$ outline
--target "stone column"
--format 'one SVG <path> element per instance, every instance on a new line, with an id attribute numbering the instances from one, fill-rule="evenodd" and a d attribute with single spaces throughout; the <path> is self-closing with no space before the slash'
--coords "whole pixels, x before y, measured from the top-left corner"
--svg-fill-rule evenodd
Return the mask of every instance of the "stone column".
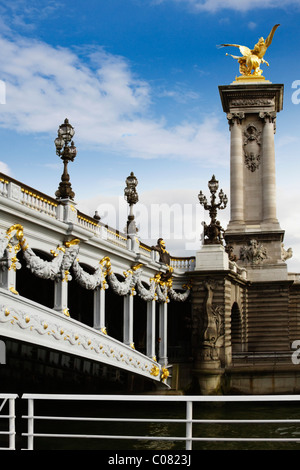
<path id="1" fill-rule="evenodd" d="M 156 340 L 155 336 L 156 314 L 156 300 L 152 300 L 147 302 L 147 329 L 146 336 L 147 340 L 146 345 L 146 355 L 151 358 L 155 358 L 156 360 L 155 340 Z"/>
<path id="2" fill-rule="evenodd" d="M 54 284 L 54 310 L 55 310 L 67 316 L 71 316 L 69 315 L 68 302 L 68 270 L 65 274 L 65 278 L 56 280 Z"/>
<path id="3" fill-rule="evenodd" d="M 164 302 L 159 304 L 159 335 L 160 339 L 159 348 L 159 360 L 158 362 L 162 365 L 167 365 L 168 363 L 167 350 L 167 302 Z"/>
<path id="4" fill-rule="evenodd" d="M 15 246 L 10 245 L 10 248 L 7 248 L 4 253 L 5 253 L 1 261 L 0 266 L 0 287 L 8 290 L 14 294 L 19 294 L 16 290 L 16 271 L 21 268 L 21 264 L 19 262 L 17 258 L 17 254 L 20 249 L 18 245 L 13 245 Z"/>
<path id="5" fill-rule="evenodd" d="M 231 223 L 244 224 L 244 186 L 243 169 L 244 165 L 243 158 L 243 143 L 242 128 L 241 121 L 246 116 L 242 113 L 228 113 L 227 118 L 229 122 L 231 135 L 230 142 L 230 181 L 231 186 L 230 190 L 231 198 Z"/>
<path id="6" fill-rule="evenodd" d="M 262 135 L 263 164 L 262 169 L 263 174 L 262 179 L 263 201 L 263 222 L 270 223 L 277 223 L 276 212 L 276 191 L 275 168 L 275 152 L 274 137 L 276 113 L 274 112 L 266 113 L 268 112 L 260 112 L 259 117 L 264 120 Z"/>
<path id="7" fill-rule="evenodd" d="M 103 331 L 101 332 L 106 333 L 105 320 L 105 289 L 102 287 L 98 287 L 94 292 L 94 298 L 93 323 L 94 323 L 93 327 L 98 330 Z"/>
<path id="8" fill-rule="evenodd" d="M 123 343 L 129 346 L 134 347 L 133 336 L 133 297 L 132 293 L 125 296 L 124 297 L 124 305 L 123 316 L 124 320 L 123 325 Z"/>

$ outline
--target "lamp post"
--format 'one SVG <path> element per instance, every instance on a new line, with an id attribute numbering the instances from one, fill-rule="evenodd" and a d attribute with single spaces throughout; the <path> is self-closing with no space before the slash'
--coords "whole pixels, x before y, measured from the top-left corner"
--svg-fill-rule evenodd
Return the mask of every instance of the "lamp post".
<path id="1" fill-rule="evenodd" d="M 71 187 L 70 178 L 68 172 L 68 164 L 71 160 L 73 162 L 76 156 L 77 152 L 76 148 L 72 139 L 75 133 L 74 129 L 67 119 L 65 119 L 64 123 L 59 126 L 58 132 L 58 136 L 54 141 L 56 148 L 56 153 L 63 161 L 64 165 L 64 169 L 58 189 L 55 194 L 57 199 L 74 199 L 75 195 Z"/>
<path id="2" fill-rule="evenodd" d="M 129 176 L 126 179 L 126 186 L 124 190 L 124 195 L 125 199 L 129 205 L 129 212 L 127 224 L 127 233 L 130 234 L 136 233 L 137 229 L 135 225 L 133 211 L 133 207 L 138 201 L 139 200 L 137 190 L 136 192 L 136 187 L 138 183 L 138 181 L 133 172 L 131 172 Z"/>
<path id="3" fill-rule="evenodd" d="M 221 188 L 219 195 L 219 201 L 220 202 L 216 203 L 216 194 L 219 187 L 219 183 L 213 174 L 211 179 L 208 183 L 208 187 L 210 191 L 211 195 L 211 200 L 209 204 L 205 195 L 200 190 L 198 197 L 200 203 L 209 213 L 211 221 L 209 225 L 204 224 L 204 244 L 223 244 L 222 239 L 221 232 L 225 230 L 221 227 L 220 223 L 217 219 L 217 209 L 222 210 L 226 208 L 228 199 Z"/>

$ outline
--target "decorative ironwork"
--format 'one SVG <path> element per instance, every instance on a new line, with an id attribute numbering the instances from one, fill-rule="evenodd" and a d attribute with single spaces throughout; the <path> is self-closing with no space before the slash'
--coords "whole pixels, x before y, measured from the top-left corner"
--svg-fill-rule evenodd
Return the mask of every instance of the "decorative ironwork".
<path id="1" fill-rule="evenodd" d="M 56 148 L 56 153 L 63 161 L 64 165 L 64 169 L 58 189 L 55 194 L 57 199 L 74 199 L 75 195 L 72 189 L 68 172 L 68 164 L 71 160 L 73 162 L 76 156 L 77 152 L 76 148 L 72 139 L 75 133 L 74 129 L 67 119 L 65 119 L 64 123 L 59 126 L 58 132 L 58 136 L 54 141 Z"/>
<path id="2" fill-rule="evenodd" d="M 137 203 L 139 199 L 138 194 L 136 190 L 136 187 L 138 183 L 138 181 L 136 177 L 132 171 L 128 177 L 127 176 L 126 182 L 126 186 L 124 190 L 124 195 L 125 199 L 129 205 L 129 213 L 127 223 L 127 233 L 136 233 L 137 229 L 135 224 L 133 210 L 133 206 Z"/>
<path id="3" fill-rule="evenodd" d="M 217 219 L 217 209 L 222 210 L 226 208 L 228 200 L 227 196 L 221 188 L 219 195 L 219 203 L 216 203 L 216 194 L 218 190 L 219 186 L 218 179 L 217 181 L 214 174 L 211 179 L 208 183 L 208 186 L 211 193 L 211 202 L 212 203 L 208 204 L 206 196 L 200 191 L 198 198 L 200 203 L 204 208 L 204 209 L 209 211 L 211 221 L 209 225 L 204 224 L 204 244 L 223 244 L 223 240 L 222 233 L 224 230 Z"/>

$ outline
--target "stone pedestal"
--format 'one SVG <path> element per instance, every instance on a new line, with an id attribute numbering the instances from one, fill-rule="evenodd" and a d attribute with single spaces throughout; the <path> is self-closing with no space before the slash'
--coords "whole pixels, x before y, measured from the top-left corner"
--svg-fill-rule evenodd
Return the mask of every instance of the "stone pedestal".
<path id="1" fill-rule="evenodd" d="M 77 222 L 77 209 L 75 208 L 76 204 L 75 202 L 70 199 L 59 199 L 58 201 L 57 214 L 58 219 L 64 222 L 69 223 L 73 223 L 73 224 Z"/>
<path id="2" fill-rule="evenodd" d="M 256 268 L 263 265 L 265 272 L 268 267 L 274 271 L 273 275 L 282 279 L 285 267 L 281 257 L 281 248 L 284 232 L 280 227 L 276 214 L 275 148 L 274 141 L 274 136 L 276 129 L 276 114 L 281 111 L 283 103 L 283 85 L 273 84 L 262 79 L 256 83 L 251 80 L 244 79 L 227 86 L 220 86 L 219 88 L 223 109 L 226 113 L 230 128 L 231 140 L 230 154 L 231 180 L 231 207 L 230 220 L 224 236 L 227 246 L 231 246 L 239 264 L 247 267 Z M 242 255 L 248 251 L 253 250 L 254 258 L 250 259 Z"/>
<path id="3" fill-rule="evenodd" d="M 228 256 L 223 246 L 219 244 L 217 245 L 211 245 L 203 245 L 201 249 L 196 253 L 196 268 L 195 266 L 196 271 L 225 270 L 229 270 L 229 263 Z"/>

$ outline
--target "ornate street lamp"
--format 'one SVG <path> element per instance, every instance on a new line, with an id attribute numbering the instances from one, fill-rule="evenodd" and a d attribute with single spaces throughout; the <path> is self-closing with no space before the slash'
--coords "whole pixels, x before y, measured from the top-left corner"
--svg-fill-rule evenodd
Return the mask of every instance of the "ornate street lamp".
<path id="1" fill-rule="evenodd" d="M 125 199 L 129 205 L 129 212 L 127 224 L 127 233 L 134 233 L 138 230 L 137 229 L 135 225 L 133 211 L 133 207 L 138 201 L 139 200 L 137 190 L 136 192 L 136 187 L 138 183 L 138 181 L 133 172 L 131 172 L 129 176 L 126 179 L 126 186 L 124 190 L 124 195 Z"/>
<path id="2" fill-rule="evenodd" d="M 217 209 L 222 210 L 226 208 L 228 199 L 221 188 L 219 195 L 219 201 L 220 202 L 216 203 L 216 194 L 219 187 L 219 183 L 213 175 L 211 180 L 208 183 L 208 187 L 210 191 L 211 195 L 211 200 L 209 204 L 205 195 L 200 191 L 198 198 L 200 203 L 204 208 L 204 209 L 209 211 L 211 221 L 209 225 L 204 224 L 204 244 L 223 244 L 221 232 L 224 231 L 217 219 Z"/>
<path id="3" fill-rule="evenodd" d="M 59 126 L 58 132 L 58 136 L 54 141 L 56 148 L 56 153 L 63 161 L 64 165 L 64 169 L 58 189 L 55 194 L 58 199 L 74 199 L 75 194 L 72 190 L 71 186 L 70 179 L 68 172 L 68 164 L 71 160 L 73 162 L 76 156 L 77 152 L 76 148 L 72 139 L 75 133 L 74 129 L 69 122 L 68 119 L 65 119 L 64 123 Z"/>

